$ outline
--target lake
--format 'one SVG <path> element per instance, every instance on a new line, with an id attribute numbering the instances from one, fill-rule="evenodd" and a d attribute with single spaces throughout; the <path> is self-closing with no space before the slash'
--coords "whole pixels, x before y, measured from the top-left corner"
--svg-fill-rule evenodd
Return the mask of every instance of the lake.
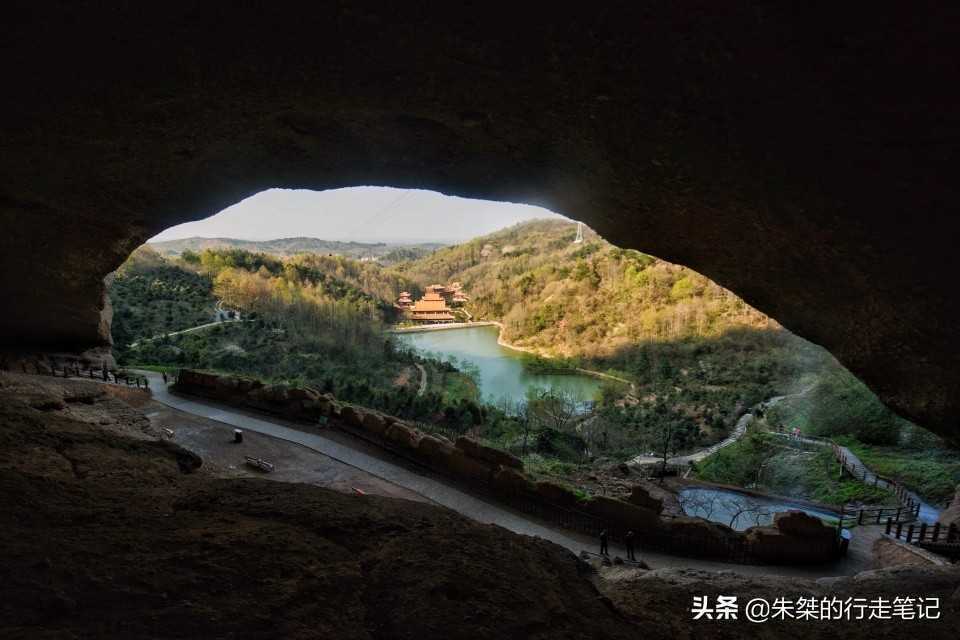
<path id="1" fill-rule="evenodd" d="M 514 403 L 524 401 L 529 388 L 547 388 L 569 393 L 580 402 L 593 401 L 600 390 L 601 380 L 585 375 L 564 375 L 531 373 L 524 370 L 521 352 L 498 345 L 499 328 L 494 325 L 456 329 L 403 333 L 395 334 L 399 344 L 412 347 L 422 355 L 456 363 L 468 363 L 474 366 L 478 373 L 478 384 L 482 399 L 489 403 L 498 403 L 505 398 Z"/>
<path id="2" fill-rule="evenodd" d="M 733 491 L 701 487 L 691 487 L 680 490 L 678 497 L 684 512 L 688 515 L 724 524 L 741 531 L 753 526 L 759 525 L 763 526 L 772 524 L 775 513 L 793 510 L 801 511 L 835 524 L 839 517 L 837 513 L 769 498 L 750 495 Z"/>

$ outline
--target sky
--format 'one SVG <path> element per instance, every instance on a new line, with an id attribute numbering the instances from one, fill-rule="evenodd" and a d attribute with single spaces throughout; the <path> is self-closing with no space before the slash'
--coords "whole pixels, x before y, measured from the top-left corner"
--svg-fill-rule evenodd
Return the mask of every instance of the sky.
<path id="1" fill-rule="evenodd" d="M 178 239 L 198 236 L 261 240 L 300 236 L 343 241 L 408 243 L 429 242 L 451 243 L 467 240 L 532 218 L 564 218 L 544 208 L 521 204 L 459 198 L 425 190 L 410 190 L 381 187 L 357 187 L 324 191 L 272 189 L 258 193 L 206 219 L 174 226 L 155 236 L 151 241 Z"/>

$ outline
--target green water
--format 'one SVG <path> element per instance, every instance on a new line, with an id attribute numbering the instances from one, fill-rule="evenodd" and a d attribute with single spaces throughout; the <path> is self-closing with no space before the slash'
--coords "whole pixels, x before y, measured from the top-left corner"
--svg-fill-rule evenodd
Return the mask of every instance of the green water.
<path id="1" fill-rule="evenodd" d="M 442 360 L 472 364 L 478 373 L 478 383 L 482 399 L 490 403 L 498 403 L 505 399 L 513 403 L 522 402 L 526 397 L 527 390 L 533 387 L 553 389 L 571 394 L 578 402 L 593 401 L 600 390 L 600 380 L 584 375 L 558 375 L 530 373 L 524 370 L 520 352 L 500 346 L 497 342 L 499 329 L 495 325 L 457 329 L 397 334 L 398 343 L 412 347 L 423 355 L 429 355 Z"/>

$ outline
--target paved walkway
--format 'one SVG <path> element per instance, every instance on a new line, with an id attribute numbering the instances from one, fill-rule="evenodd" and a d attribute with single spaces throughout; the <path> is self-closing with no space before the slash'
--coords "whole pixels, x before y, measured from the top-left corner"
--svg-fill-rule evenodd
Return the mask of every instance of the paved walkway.
<path id="1" fill-rule="evenodd" d="M 131 348 L 135 348 L 142 342 L 151 342 L 166 337 L 179 335 L 198 331 L 215 326 L 232 323 L 253 322 L 250 320 L 234 319 L 232 320 L 219 320 L 182 330 L 167 333 L 140 340 L 129 345 Z"/>
<path id="2" fill-rule="evenodd" d="M 685 466 L 704 459 L 717 451 L 738 441 L 746 433 L 746 429 L 753 420 L 755 415 L 751 412 L 747 412 L 741 416 L 730 435 L 723 440 L 711 446 L 686 455 L 673 457 L 667 460 L 667 465 Z M 812 386 L 798 393 L 773 397 L 759 404 L 765 411 L 788 398 L 803 396 L 813 388 Z M 657 463 L 662 463 L 662 457 L 638 455 L 626 463 L 632 466 Z"/>
<path id="3" fill-rule="evenodd" d="M 838 444 L 839 449 L 853 467 L 855 471 L 854 476 L 862 478 L 864 483 L 883 487 L 895 492 L 895 487 L 881 477 L 868 467 L 847 447 Z M 921 522 L 932 524 L 939 518 L 940 510 L 924 501 L 914 492 L 906 490 L 907 495 L 920 506 L 918 518 Z"/>
<path id="4" fill-rule="evenodd" d="M 707 448 L 686 455 L 673 457 L 667 460 L 667 465 L 685 466 L 703 459 L 711 455 L 717 451 L 736 442 L 745 434 L 747 427 L 754 418 L 753 413 L 745 413 L 738 421 L 734 429 L 727 438 Z M 662 457 L 639 455 L 626 462 L 631 466 L 658 463 L 662 463 Z"/>
<path id="5" fill-rule="evenodd" d="M 594 551 L 598 543 L 591 538 L 571 532 L 558 530 L 503 507 L 486 501 L 447 485 L 439 479 L 408 468 L 400 459 L 392 460 L 390 454 L 372 455 L 348 444 L 346 439 L 334 439 L 334 434 L 311 433 L 239 412 L 228 407 L 171 394 L 157 373 L 140 371 L 148 379 L 155 400 L 178 410 L 248 430 L 296 443 L 406 488 L 478 522 L 497 525 L 517 533 L 544 538 L 566 548 L 576 554 L 585 549 Z M 692 568 L 716 571 L 731 571 L 746 575 L 780 575 L 811 578 L 852 574 L 867 568 L 863 558 L 848 558 L 830 565 L 814 567 L 775 567 L 733 564 L 666 555 L 642 551 L 641 556 L 652 568 Z M 611 553 L 625 558 L 625 550 L 611 543 Z"/>
<path id="6" fill-rule="evenodd" d="M 880 476 L 862 462 L 856 454 L 846 446 L 836 445 L 839 451 L 853 468 L 851 474 L 853 478 L 867 484 L 881 487 L 896 492 L 896 487 Z M 918 517 L 920 522 L 931 524 L 935 523 L 939 517 L 940 510 L 926 502 L 916 493 L 904 488 L 907 495 L 915 504 L 919 504 L 920 508 Z M 802 436 L 798 437 L 787 433 L 769 432 L 776 436 L 817 446 L 833 448 L 834 443 L 821 439 L 816 439 Z"/>
<path id="7" fill-rule="evenodd" d="M 420 380 L 419 388 L 417 394 L 418 397 L 422 397 L 425 393 L 427 388 L 428 381 L 427 372 L 425 368 L 422 364 L 416 363 L 415 365 L 419 370 L 421 375 Z"/>

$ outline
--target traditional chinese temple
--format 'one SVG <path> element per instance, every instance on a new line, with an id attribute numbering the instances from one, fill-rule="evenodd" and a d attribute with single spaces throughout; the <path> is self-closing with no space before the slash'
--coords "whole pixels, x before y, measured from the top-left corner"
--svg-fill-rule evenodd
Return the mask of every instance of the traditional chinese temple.
<path id="1" fill-rule="evenodd" d="M 413 307 L 414 303 L 409 292 L 404 291 L 400 293 L 395 306 L 401 309 L 407 310 Z"/>
<path id="2" fill-rule="evenodd" d="M 411 307 L 411 319 L 420 322 L 453 322 L 455 318 L 442 295 L 429 287 L 427 293 Z"/>

